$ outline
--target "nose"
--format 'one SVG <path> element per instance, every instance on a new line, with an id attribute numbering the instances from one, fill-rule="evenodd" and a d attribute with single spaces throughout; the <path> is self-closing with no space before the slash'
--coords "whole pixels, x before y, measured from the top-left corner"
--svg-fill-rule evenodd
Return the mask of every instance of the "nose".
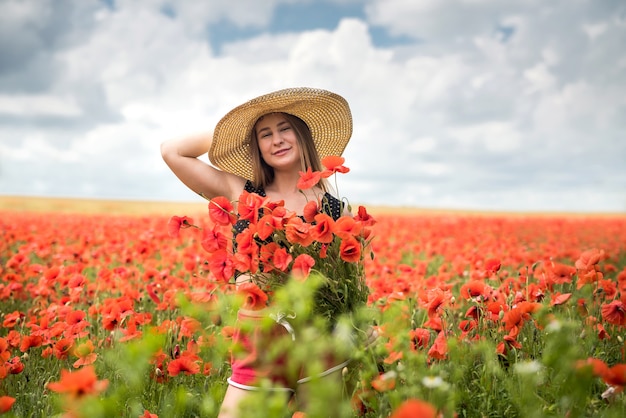
<path id="1" fill-rule="evenodd" d="M 274 135 L 272 137 L 272 141 L 275 145 L 279 145 L 283 143 L 284 141 L 283 139 L 280 131 L 276 131 Z"/>

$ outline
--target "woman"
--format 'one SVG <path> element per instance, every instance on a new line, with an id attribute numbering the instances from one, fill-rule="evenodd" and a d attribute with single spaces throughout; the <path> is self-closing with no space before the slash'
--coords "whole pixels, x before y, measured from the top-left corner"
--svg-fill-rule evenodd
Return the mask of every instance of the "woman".
<path id="1" fill-rule="evenodd" d="M 298 189 L 299 172 L 321 171 L 320 159 L 329 155 L 341 155 L 352 135 L 352 118 L 348 104 L 341 96 L 324 90 L 308 88 L 291 88 L 263 95 L 238 106 L 218 122 L 213 134 L 198 135 L 162 143 L 161 150 L 164 160 L 180 180 L 197 194 L 209 199 L 221 195 L 232 201 L 236 201 L 244 190 L 267 196 L 272 202 L 283 201 L 287 209 L 301 216 L 307 202 L 321 198 L 324 210 L 335 219 L 342 215 L 344 210 L 340 201 L 329 193 L 323 180 L 313 188 L 303 191 Z M 219 417 L 236 416 L 237 404 L 251 392 L 259 389 L 255 384 L 260 377 L 268 377 L 268 371 L 248 356 L 245 360 L 235 358 L 232 363 L 233 375 L 228 380 L 229 384 Z M 294 394 L 298 385 L 311 380 L 306 375 L 277 389 Z M 328 364 L 327 370 L 318 376 L 336 375 L 346 363 L 336 361 Z M 207 152 L 213 166 L 197 159 Z M 250 280 L 247 275 L 239 275 L 236 280 L 238 284 Z M 239 233 L 245 226 L 239 223 L 234 227 Z M 281 382 L 281 377 L 271 376 L 274 382 Z M 254 352 L 263 347 L 249 347 Z"/>

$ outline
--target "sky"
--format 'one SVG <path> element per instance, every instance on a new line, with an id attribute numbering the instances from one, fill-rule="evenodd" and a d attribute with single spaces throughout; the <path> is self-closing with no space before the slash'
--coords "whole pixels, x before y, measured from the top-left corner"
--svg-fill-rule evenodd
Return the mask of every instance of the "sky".
<path id="1" fill-rule="evenodd" d="M 626 2 L 619 0 L 173 0 L 0 0 L 0 195 L 14 195 L 139 200 L 203 202 L 171 173 L 161 158 L 159 144 L 168 139 L 211 130 L 221 117 L 234 107 L 254 97 L 282 88 L 304 86 L 331 90 L 348 99 L 354 117 L 354 134 L 343 156 L 351 172 L 337 177 L 337 194 L 357 204 L 497 211 L 626 212 Z"/>

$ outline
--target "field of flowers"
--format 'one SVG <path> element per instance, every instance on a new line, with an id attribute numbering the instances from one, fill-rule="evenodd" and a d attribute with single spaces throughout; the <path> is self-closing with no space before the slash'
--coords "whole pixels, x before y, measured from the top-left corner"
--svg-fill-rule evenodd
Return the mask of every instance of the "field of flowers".
<path id="1" fill-rule="evenodd" d="M 305 404 L 285 410 L 279 394 L 254 396 L 246 406 L 246 417 L 322 416 L 403 417 L 553 417 L 626 416 L 626 356 L 624 343 L 626 320 L 626 216 L 540 216 L 461 214 L 377 214 L 371 248 L 373 255 L 365 264 L 370 293 L 367 308 L 340 322 L 331 340 L 304 335 L 293 357 L 316 358 L 310 355 L 332 344 L 347 348 L 354 359 L 342 372 L 341 388 L 313 380 Z M 173 237 L 168 234 L 169 216 L 110 215 L 2 211 L 0 217 L 0 414 L 9 417 L 215 417 L 230 375 L 228 354 L 238 299 L 231 287 L 215 280 L 208 271 L 201 233 L 192 227 Z M 297 312 L 306 311 L 312 288 L 287 286 L 282 296 Z M 366 324 L 380 336 L 372 345 L 354 344 L 353 324 Z M 191 215 L 200 226 L 206 214 L 170 214 Z"/>

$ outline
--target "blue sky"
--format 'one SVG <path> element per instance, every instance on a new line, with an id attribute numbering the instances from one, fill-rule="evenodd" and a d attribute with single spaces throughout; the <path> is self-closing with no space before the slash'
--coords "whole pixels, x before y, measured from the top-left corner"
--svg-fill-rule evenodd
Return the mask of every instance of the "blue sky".
<path id="1" fill-rule="evenodd" d="M 266 26 L 240 26 L 227 18 L 210 25 L 207 29 L 208 41 L 219 56 L 222 44 L 254 37 L 264 33 L 276 34 L 308 31 L 318 29 L 334 30 L 342 19 L 347 18 L 365 19 L 364 2 L 356 1 L 350 1 L 342 3 L 337 3 L 330 1 L 311 1 L 304 2 L 298 2 L 282 5 L 273 10 L 271 19 Z M 397 45 L 407 44 L 416 41 L 406 36 L 392 36 L 384 26 L 370 26 L 368 31 L 374 45 L 378 47 L 391 47 Z M 174 18 L 175 14 L 171 7 L 165 7 L 162 12 Z"/>
<path id="2" fill-rule="evenodd" d="M 523 211 L 626 212 L 626 54 L 626 3 L 618 0 L 507 0 L 321 0 L 222 0 L 200 1 L 166 0 L 4 0 L 0 8 L 0 194 L 101 198 L 200 201 L 168 171 L 159 154 L 159 144 L 166 139 L 211 129 L 229 109 L 253 97 L 284 87 L 309 86 L 336 91 L 350 102 L 355 123 L 353 139 L 344 153 L 351 172 L 338 180 L 340 195 L 358 203 L 437 208 Z"/>

